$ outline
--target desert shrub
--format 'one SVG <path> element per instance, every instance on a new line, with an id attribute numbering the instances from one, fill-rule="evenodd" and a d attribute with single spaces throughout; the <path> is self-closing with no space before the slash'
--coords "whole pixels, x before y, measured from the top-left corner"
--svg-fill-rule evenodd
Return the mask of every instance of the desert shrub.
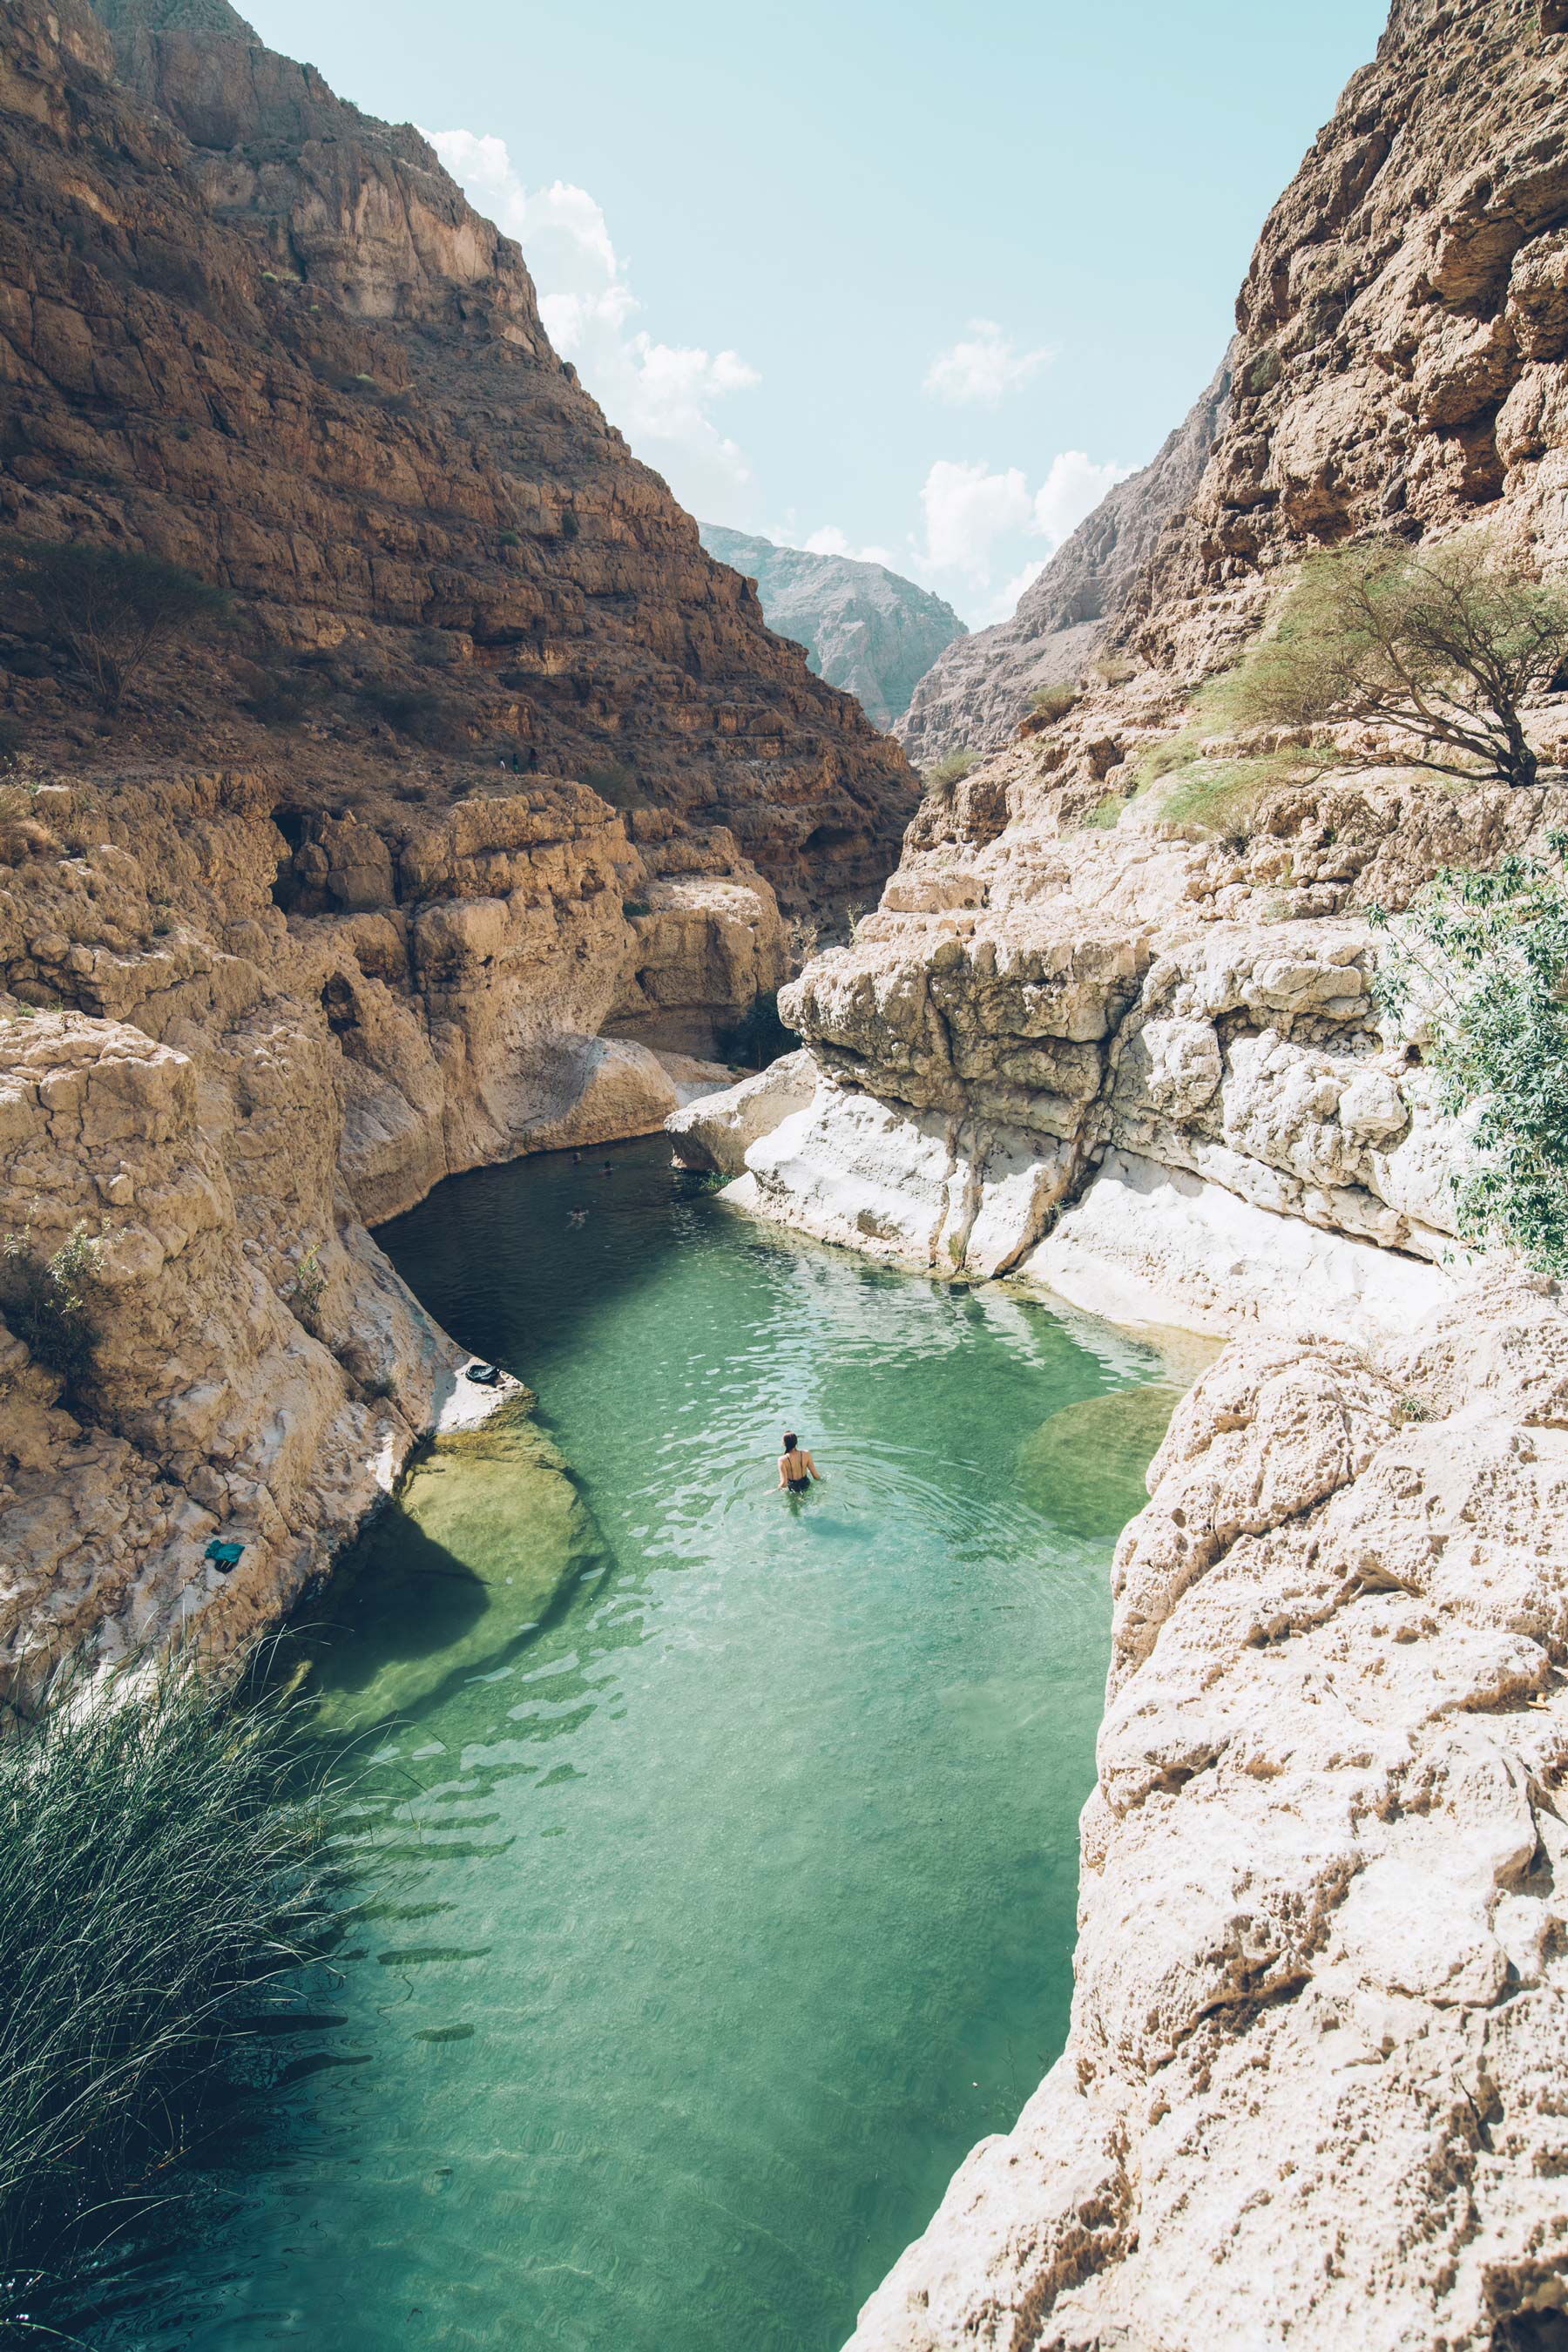
<path id="1" fill-rule="evenodd" d="M 504 548 L 512 549 L 520 546 L 521 542 L 521 534 L 514 529 L 508 528 L 501 530 L 499 535 L 500 544 Z"/>
<path id="2" fill-rule="evenodd" d="M 333 1801 L 323 1767 L 309 1763 L 302 1705 L 262 1689 L 254 1659 L 218 1676 L 188 1653 L 158 1665 L 142 1663 L 97 1684 L 68 1672 L 37 1715 L 5 1714 L 0 1738 L 0 2335 L 19 2315 L 42 2264 L 56 2268 L 72 2234 L 91 2236 L 93 2206 L 134 2186 L 178 2147 L 182 2115 L 245 2021 L 247 1996 L 325 1954 L 332 1936 L 336 1895 L 345 1874 L 333 1843 Z"/>
<path id="3" fill-rule="evenodd" d="M 320 1264 L 320 1244 L 312 1244 L 304 1253 L 299 1263 L 295 1276 L 285 1295 L 295 1314 L 307 1329 L 314 1333 L 319 1331 L 320 1310 L 328 1285 L 328 1277 Z"/>
<path id="4" fill-rule="evenodd" d="M 1407 1022 L 1415 1012 L 1425 1031 L 1424 1058 L 1437 1074 L 1442 1108 L 1472 1118 L 1468 1161 L 1452 1178 L 1459 1231 L 1469 1241 L 1510 1244 L 1533 1265 L 1556 1276 L 1568 1276 L 1568 834 L 1551 837 L 1551 861 L 1510 854 L 1490 870 L 1444 869 L 1425 887 L 1395 927 L 1376 908 L 1372 919 L 1386 934 L 1376 982 L 1380 1000 L 1395 1018 Z"/>
<path id="5" fill-rule="evenodd" d="M 241 709 L 265 725 L 297 725 L 303 719 L 311 699 L 313 679 L 307 671 L 266 667 L 258 670 L 251 690 L 241 698 Z"/>
<path id="6" fill-rule="evenodd" d="M 797 917 L 790 918 L 786 927 L 787 948 L 791 963 L 796 971 L 800 970 L 817 953 L 821 936 L 821 924 L 816 918 Z"/>
<path id="7" fill-rule="evenodd" d="M 100 1287 L 98 1245 L 84 1222 L 79 1222 L 66 1240 L 47 1257 L 37 1252 L 28 1233 L 6 1234 L 1 1246 L 5 1272 L 5 1319 L 39 1365 L 63 1381 L 71 1391 L 90 1373 L 99 1336 L 98 1296 Z"/>
<path id="8" fill-rule="evenodd" d="M 159 646 L 175 636 L 189 636 L 217 623 L 229 610 L 225 593 L 178 566 L 145 554 L 79 542 L 46 542 L 12 536 L 0 551 L 0 608 L 12 622 L 30 608 L 46 639 L 68 656 L 107 717 L 118 713 L 126 689 Z"/>
<path id="9" fill-rule="evenodd" d="M 969 750 L 961 750 L 949 754 L 922 774 L 922 783 L 926 793 L 940 795 L 947 794 L 978 765 L 979 753 Z"/>
<path id="10" fill-rule="evenodd" d="M 1207 835 L 1234 838 L 1247 835 L 1253 814 L 1267 793 L 1299 780 L 1310 770 L 1300 754 L 1286 751 L 1254 756 L 1199 754 L 1163 772 L 1169 779 L 1159 799 L 1159 814 L 1163 822 L 1196 827 Z"/>
<path id="11" fill-rule="evenodd" d="M 777 992 L 760 992 L 737 1022 L 718 1029 L 716 1038 L 720 1058 L 731 1065 L 761 1070 L 781 1056 L 795 1050 L 803 1041 L 798 1034 L 788 1028 L 779 1016 Z"/>
<path id="12" fill-rule="evenodd" d="M 367 711 L 399 735 L 433 748 L 450 746 L 456 732 L 456 715 L 447 698 L 428 688 L 412 688 L 373 680 L 362 682 L 356 689 L 357 698 Z"/>
<path id="13" fill-rule="evenodd" d="M 637 781 L 632 772 L 621 762 L 611 760 L 583 769 L 579 781 L 617 810 L 623 813 L 639 804 L 641 795 Z"/>
<path id="14" fill-rule="evenodd" d="M 1111 653 L 1096 658 L 1089 666 L 1089 674 L 1101 683 L 1112 687 L 1125 683 L 1137 674 L 1137 664 L 1130 657 L 1122 654 Z"/>
<path id="15" fill-rule="evenodd" d="M 1266 346 L 1250 360 L 1245 373 L 1245 390 L 1254 396 L 1260 396 L 1273 387 L 1283 375 L 1283 363 L 1277 350 L 1272 346 Z"/>
<path id="16" fill-rule="evenodd" d="M 637 900 L 628 899 L 623 903 L 623 913 L 628 919 L 644 918 L 649 916 L 652 910 L 648 903 Z"/>
<path id="17" fill-rule="evenodd" d="M 1368 722 L 1415 741 L 1398 749 L 1401 762 L 1466 779 L 1493 779 L 1517 787 L 1535 784 L 1539 762 L 1526 740 L 1520 710 L 1531 695 L 1547 688 L 1568 653 L 1568 582 L 1542 583 L 1478 530 L 1416 553 L 1397 541 L 1365 542 L 1309 560 L 1284 606 L 1278 626 L 1227 682 L 1226 698 L 1234 722 L 1244 726 L 1319 730 L 1343 719 Z"/>
<path id="18" fill-rule="evenodd" d="M 1113 793 L 1103 796 L 1079 822 L 1078 829 L 1113 829 L 1119 823 L 1127 803 L 1121 794 Z"/>
<path id="19" fill-rule="evenodd" d="M 1037 688 L 1030 696 L 1028 708 L 1032 715 L 1048 721 L 1056 721 L 1066 716 L 1077 704 L 1081 698 L 1080 690 L 1076 685 L 1064 681 L 1058 681 Z"/>

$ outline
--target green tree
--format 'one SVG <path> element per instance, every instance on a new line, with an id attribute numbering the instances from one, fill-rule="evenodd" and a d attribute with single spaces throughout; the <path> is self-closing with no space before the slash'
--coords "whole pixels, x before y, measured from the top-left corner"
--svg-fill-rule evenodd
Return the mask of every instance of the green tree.
<path id="1" fill-rule="evenodd" d="M 30 608 L 48 641 L 68 654 L 107 717 L 117 714 L 127 688 L 160 645 L 175 635 L 189 635 L 217 621 L 229 608 L 226 593 L 181 567 L 146 554 L 79 542 L 58 543 L 14 537 L 5 543 L 0 576 L 0 608 L 12 622 Z"/>
<path id="2" fill-rule="evenodd" d="M 1472 531 L 1436 547 L 1414 552 L 1399 541 L 1369 541 L 1309 560 L 1285 605 L 1278 629 L 1251 656 L 1224 692 L 1227 714 L 1236 723 L 1318 730 L 1339 720 L 1366 720 L 1415 740 L 1418 751 L 1399 750 L 1401 761 L 1439 772 L 1528 787 L 1537 782 L 1539 761 L 1525 735 L 1521 709 L 1551 681 L 1568 654 L 1568 583 L 1538 581 L 1517 559 L 1498 552 L 1483 533 Z"/>
<path id="3" fill-rule="evenodd" d="M 1453 1177 L 1459 1229 L 1468 1240 L 1509 1243 L 1539 1270 L 1568 1276 L 1568 835 L 1551 835 L 1552 862 L 1516 854 L 1488 871 L 1447 869 L 1435 877 L 1395 927 L 1380 909 L 1372 918 L 1386 935 L 1376 983 L 1380 998 L 1395 1017 L 1408 1024 L 1415 1013 L 1426 1032 L 1425 1058 L 1437 1074 L 1442 1108 L 1474 1115 L 1470 1163 Z"/>

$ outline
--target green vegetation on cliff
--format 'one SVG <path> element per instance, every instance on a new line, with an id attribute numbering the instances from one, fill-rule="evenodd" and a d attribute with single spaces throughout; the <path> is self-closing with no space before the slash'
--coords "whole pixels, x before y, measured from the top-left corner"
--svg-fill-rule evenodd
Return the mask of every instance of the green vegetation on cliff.
<path id="1" fill-rule="evenodd" d="M 1377 979 L 1381 999 L 1420 1038 L 1425 1059 L 1439 1075 L 1444 1109 L 1473 1119 L 1471 1158 L 1453 1179 L 1461 1232 L 1471 1241 L 1512 1245 L 1536 1268 L 1560 1277 L 1568 1273 L 1568 895 L 1563 873 L 1568 835 L 1552 836 L 1554 865 L 1525 856 L 1508 856 L 1492 870 L 1444 870 L 1430 883 L 1389 938 Z"/>

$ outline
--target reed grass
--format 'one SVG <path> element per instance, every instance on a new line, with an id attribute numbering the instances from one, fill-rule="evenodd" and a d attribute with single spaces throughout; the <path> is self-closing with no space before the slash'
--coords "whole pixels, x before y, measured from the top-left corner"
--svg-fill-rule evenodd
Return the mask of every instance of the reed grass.
<path id="1" fill-rule="evenodd" d="M 47 1706 L 27 1719 L 9 1715 L 0 1734 L 0 2339 L 30 2332 L 21 2312 L 44 2274 L 61 2266 L 61 2248 L 90 2242 L 92 2222 L 177 2153 L 194 2098 L 246 2025 L 247 1996 L 321 1959 L 332 1943 L 345 1871 L 325 1749 L 308 1738 L 308 1705 L 268 1685 L 259 1653 L 218 1672 L 192 1652 L 92 1682 L 78 1670 L 58 1678 Z"/>

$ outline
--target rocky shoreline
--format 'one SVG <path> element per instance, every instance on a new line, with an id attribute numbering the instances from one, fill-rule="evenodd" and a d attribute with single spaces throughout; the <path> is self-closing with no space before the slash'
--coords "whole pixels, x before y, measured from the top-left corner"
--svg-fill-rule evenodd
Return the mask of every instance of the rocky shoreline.
<path id="1" fill-rule="evenodd" d="M 1558 793 L 1453 795 L 1395 771 L 1263 803 L 1239 848 L 1186 837 L 1175 827 L 1052 831 L 1049 806 L 984 849 L 910 845 L 877 915 L 784 993 L 805 1048 L 768 1073 L 673 1116 L 677 1156 L 728 1173 L 731 1205 L 890 1262 L 968 1280 L 1005 1279 L 1110 1318 L 1228 1340 L 1178 1408 L 1114 1567 L 1114 1646 L 1094 1794 L 1084 1814 L 1075 2006 L 1068 2046 L 1013 2132 L 973 2151 L 932 2222 L 863 2312 L 854 2352 L 1293 2343 L 1398 2352 L 1528 2342 L 1563 2308 L 1568 2147 L 1558 2054 L 1568 2019 L 1568 1834 L 1559 1815 L 1568 1770 L 1568 1314 L 1546 1279 L 1476 1263 L 1455 1237 L 1450 1176 L 1466 1137 L 1436 1111 L 1419 1051 L 1378 1009 L 1371 905 L 1402 906 L 1440 863 L 1484 863 L 1561 824 Z"/>

